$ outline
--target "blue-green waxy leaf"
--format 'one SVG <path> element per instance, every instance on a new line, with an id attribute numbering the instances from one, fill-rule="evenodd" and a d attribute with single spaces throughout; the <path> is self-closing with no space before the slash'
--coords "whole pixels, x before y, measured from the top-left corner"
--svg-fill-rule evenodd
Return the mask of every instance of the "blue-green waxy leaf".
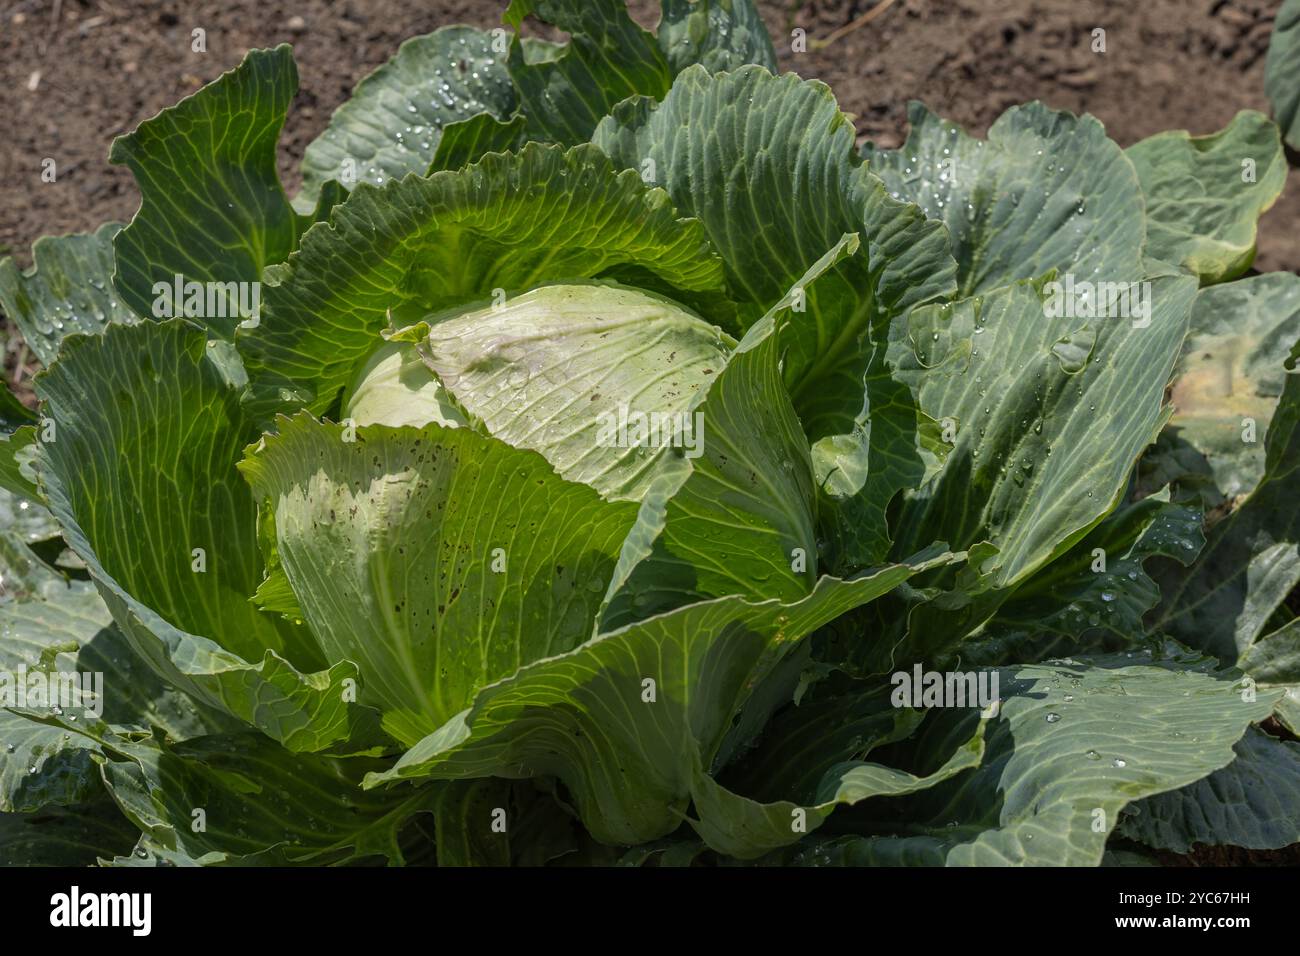
<path id="1" fill-rule="evenodd" d="M 1080 316 L 1056 305 L 1061 286 L 1024 282 L 950 306 L 928 306 L 912 313 L 908 335 L 893 343 L 901 378 L 916 390 L 921 408 L 934 419 L 951 423 L 957 435 L 944 467 L 929 484 L 911 494 L 899 518 L 899 554 L 938 537 L 962 548 L 987 539 L 999 552 L 987 568 L 997 588 L 1016 584 L 1064 550 L 1108 512 L 1125 487 L 1134 461 L 1159 428 L 1163 394 L 1186 331 L 1195 285 L 1190 279 L 1161 278 L 1133 286 L 1133 315 Z M 1064 337 L 1091 342 L 1086 362 L 1063 362 L 1058 345 Z"/>
<path id="2" fill-rule="evenodd" d="M 100 337 L 74 337 L 65 343 L 58 362 L 37 379 L 37 388 L 56 427 L 57 440 L 43 443 L 38 461 L 40 485 L 73 550 L 85 563 L 113 617 L 138 655 L 167 682 L 255 726 L 294 749 L 318 749 L 348 737 L 362 714 L 345 701 L 343 681 L 356 675 L 354 665 L 324 659 L 302 626 L 258 610 L 249 600 L 264 575 L 256 535 L 256 506 L 235 465 L 256 430 L 202 331 L 181 321 L 112 326 Z"/>
<path id="3" fill-rule="evenodd" d="M 1292 148 L 1300 149 L 1300 0 L 1285 0 L 1275 17 L 1265 68 L 1265 88 L 1273 109 L 1274 115 L 1286 141 Z"/>
<path id="4" fill-rule="evenodd" d="M 960 774 L 902 800 L 869 801 L 854 827 L 875 836 L 842 838 L 811 849 L 802 862 L 860 865 L 1097 865 L 1123 808 L 1138 799 L 1183 787 L 1232 762 L 1234 746 L 1251 724 L 1269 713 L 1278 694 L 1244 694 L 1238 672 L 1216 671 L 1214 661 L 1171 649 L 1171 656 L 1154 660 L 1149 652 L 1073 659 L 999 670 L 1002 706 L 986 723 L 984 759 L 978 769 Z M 907 744 L 917 757 L 949 752 L 956 742 L 967 739 L 979 717 L 973 712 L 937 711 Z"/>
<path id="5" fill-rule="evenodd" d="M 1184 131 L 1167 131 L 1143 140 L 1124 151 L 1137 170 L 1146 202 L 1147 228 L 1145 255 L 1187 269 L 1207 284 L 1229 280 L 1242 274 L 1254 259 L 1256 222 L 1280 195 L 1286 178 L 1286 162 L 1277 126 L 1256 111 L 1241 111 L 1223 131 L 1195 138 Z"/>
<path id="6" fill-rule="evenodd" d="M 585 827 L 602 843 L 633 844 L 655 839 L 676 829 L 689 799 L 696 761 L 710 762 L 752 689 L 774 670 L 795 642 L 849 609 L 877 598 L 920 569 L 950 560 L 952 556 L 930 554 L 913 565 L 893 565 L 848 581 L 823 577 L 810 595 L 790 604 L 775 600 L 754 602 L 735 596 L 690 605 L 601 635 L 567 654 L 530 664 L 511 677 L 480 692 L 472 707 L 409 750 L 390 771 L 369 777 L 367 786 L 423 777 L 445 778 L 557 776 L 571 793 Z"/>
<path id="7" fill-rule="evenodd" d="M 360 81 L 351 98 L 336 110 L 324 132 L 305 148 L 303 160 L 303 187 L 293 203 L 300 212 L 310 213 L 324 184 L 332 180 L 350 189 L 359 181 L 379 185 L 410 173 L 425 174 L 442 144 L 444 128 L 467 121 L 492 124 L 509 119 L 518 102 L 505 65 L 508 32 L 499 29 L 498 35 L 464 26 L 452 26 L 406 40 L 390 60 Z M 438 168 L 454 168 L 465 163 L 449 161 Z"/>
<path id="8" fill-rule="evenodd" d="M 517 35 L 511 46 L 507 67 L 518 92 L 520 107 L 526 120 L 529 140 L 575 145 L 587 141 L 599 121 L 619 102 L 633 95 L 663 97 L 672 83 L 672 72 L 654 37 L 636 24 L 621 0 L 511 0 L 503 20 L 517 32 L 526 16 L 535 16 L 570 34 L 569 42 L 540 61 L 529 56 Z"/>
<path id="9" fill-rule="evenodd" d="M 674 74 L 698 63 L 711 72 L 736 70 L 747 64 L 756 64 L 775 74 L 777 70 L 776 55 L 769 35 L 753 0 L 662 0 L 663 15 L 658 30 L 658 42 Z"/>
<path id="10" fill-rule="evenodd" d="M 269 498 L 274 509 L 279 559 L 326 660 L 355 660 L 360 668 L 360 701 L 380 709 L 386 730 L 408 746 L 430 734 L 470 704 L 479 689 L 535 661 L 571 650 L 589 637 L 621 545 L 636 516 L 636 504 L 603 502 L 590 487 L 561 480 L 542 457 L 460 428 L 391 429 L 384 426 L 360 427 L 351 441 L 342 426 L 321 424 L 304 415 L 285 421 L 241 466 L 259 498 Z"/>
<path id="11" fill-rule="evenodd" d="M 355 371 L 381 344 L 380 334 L 394 320 L 389 311 L 414 320 L 426 314 L 493 298 L 493 290 L 522 291 L 558 277 L 592 279 L 618 267 L 635 266 L 674 289 L 707 290 L 721 286 L 721 270 L 698 223 L 678 218 L 662 192 L 650 190 L 634 172 L 620 172 L 592 146 L 568 150 L 531 144 L 518 155 L 491 154 L 467 170 L 439 172 L 426 179 L 411 177 L 376 188 L 362 184 L 333 212 L 329 223 L 309 231 L 300 249 L 265 290 L 263 315 L 257 328 L 241 332 L 238 344 L 250 377 L 255 410 L 264 413 L 295 402 L 322 413 L 352 381 Z"/>
<path id="12" fill-rule="evenodd" d="M 1234 762 L 1189 786 L 1130 804 L 1121 817 L 1118 834 L 1158 849 L 1187 854 L 1195 845 L 1217 846 L 1228 845 L 1260 850 L 1281 848 L 1300 842 L 1300 744 L 1274 738 L 1252 727 L 1236 746 Z"/>
<path id="13" fill-rule="evenodd" d="M 1142 191 L 1132 165 L 1095 118 L 1051 110 L 1037 102 L 1011 108 L 992 125 L 986 141 L 975 139 L 914 101 L 909 107 L 910 136 L 899 150 L 879 150 L 869 144 L 862 150 L 871 171 L 882 178 L 894 198 L 917 203 L 931 217 L 948 225 L 961 295 L 986 292 L 1016 280 L 1038 277 L 1053 269 L 1081 280 L 1123 281 L 1138 278 L 1144 234 Z"/>
<path id="14" fill-rule="evenodd" d="M 1189 334 L 1182 350 L 1171 395 L 1174 411 L 1158 449 L 1143 457 L 1142 480 L 1145 486 L 1175 481 L 1183 493 L 1197 493 L 1210 506 L 1220 504 L 1219 493 L 1230 499 L 1249 494 L 1259 481 L 1265 468 L 1265 438 L 1287 376 L 1284 364 L 1294 344 L 1300 339 L 1300 277 L 1290 273 L 1269 273 L 1200 290 L 1194 303 Z"/>
<path id="15" fill-rule="evenodd" d="M 526 16 L 533 15 L 570 33 L 568 42 L 556 43 L 518 36 L 508 44 L 503 29 L 477 35 L 491 50 L 482 63 L 492 69 L 482 74 L 485 81 L 500 70 L 508 75 L 507 83 L 493 82 L 475 97 L 457 97 L 455 89 L 439 88 L 443 106 L 431 141 L 435 147 L 430 170 L 456 169 L 479 160 L 488 152 L 514 150 L 531 141 L 577 144 L 587 139 L 596 125 L 620 100 L 633 95 L 660 97 L 666 93 L 675 74 L 698 62 L 713 72 L 756 63 L 775 73 L 777 64 L 771 42 L 752 0 L 665 0 L 657 40 L 636 25 L 618 0 L 528 0 L 512 4 L 504 19 L 517 30 Z M 480 111 L 461 119 L 454 114 Z M 519 110 L 510 116 L 517 97 Z"/>
<path id="16" fill-rule="evenodd" d="M 134 323 L 139 319 L 121 300 L 112 283 L 114 268 L 113 239 L 122 227 L 110 222 L 92 233 L 39 238 L 33 246 L 33 268 L 22 272 L 11 258 L 0 259 L 0 310 L 22 333 L 24 340 L 43 364 L 52 362 L 64 337 L 77 332 L 98 333 L 107 323 Z"/>
<path id="17" fill-rule="evenodd" d="M 1080 309 L 1079 288 L 1057 281 L 1020 282 L 976 298 L 913 310 L 905 333 L 895 335 L 891 348 L 901 379 L 914 389 L 920 406 L 954 441 L 942 468 L 920 488 L 907 494 L 896 516 L 894 553 L 901 555 L 939 538 L 971 553 L 970 566 L 961 578 L 948 580 L 939 594 L 911 595 L 912 609 L 898 608 L 879 624 L 894 636 L 855 650 L 857 672 L 888 673 L 894 661 L 937 660 L 957 652 L 957 643 L 989 619 L 1019 584 L 1068 550 L 1115 506 L 1127 488 L 1134 461 L 1163 424 L 1162 397 L 1185 333 L 1196 282 L 1189 277 L 1162 277 L 1122 286 L 1129 298 L 1126 308 Z M 1087 362 L 1061 361 L 1061 340 L 1091 341 Z"/>
<path id="18" fill-rule="evenodd" d="M 288 44 L 269 50 L 251 51 L 237 68 L 113 142 L 109 161 L 130 167 L 142 192 L 142 206 L 130 224 L 113 238 L 116 260 L 115 291 L 125 305 L 139 315 L 159 318 L 186 315 L 208 328 L 215 337 L 232 338 L 237 323 L 256 314 L 264 267 L 284 260 L 297 244 L 300 224 L 279 182 L 276 165 L 278 137 L 299 79 Z"/>

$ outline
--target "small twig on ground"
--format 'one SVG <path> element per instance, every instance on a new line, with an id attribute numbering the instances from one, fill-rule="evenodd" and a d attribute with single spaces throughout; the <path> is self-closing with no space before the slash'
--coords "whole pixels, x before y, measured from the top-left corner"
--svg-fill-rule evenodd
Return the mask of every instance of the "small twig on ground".
<path id="1" fill-rule="evenodd" d="M 882 0 L 871 9 L 850 23 L 836 30 L 823 40 L 814 39 L 810 45 L 813 50 L 822 50 L 843 37 L 867 24 L 882 14 L 893 4 L 896 0 Z"/>
<path id="2" fill-rule="evenodd" d="M 39 46 L 39 52 L 43 57 L 48 49 L 49 41 L 57 35 L 61 17 L 62 0 L 54 0 L 52 14 L 52 22 L 50 30 L 47 36 L 42 37 Z"/>

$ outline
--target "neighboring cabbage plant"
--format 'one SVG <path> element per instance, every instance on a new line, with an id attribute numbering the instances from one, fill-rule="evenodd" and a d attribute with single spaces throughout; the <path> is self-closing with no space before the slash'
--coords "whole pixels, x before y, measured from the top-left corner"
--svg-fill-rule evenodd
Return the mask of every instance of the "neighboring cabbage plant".
<path id="1" fill-rule="evenodd" d="M 143 201 L 131 224 L 36 242 L 32 270 L 0 262 L 0 305 L 42 363 L 35 410 L 3 398 L 0 657 L 0 861 L 32 864 L 719 863 L 1097 864 L 1122 841 L 1125 855 L 1211 843 L 1273 849 L 1300 840 L 1300 754 L 1278 735 L 1300 730 L 1300 635 L 1291 601 L 1300 571 L 1296 276 L 1249 277 L 1256 219 L 1280 194 L 1286 166 L 1276 125 L 1249 111 L 1211 138 L 1165 133 L 1123 151 L 1096 121 L 1033 104 L 1008 110 L 981 141 L 916 105 L 901 149 L 862 148 L 826 85 L 776 73 L 772 46 L 748 0 L 666 0 L 657 36 L 610 0 L 514 0 L 499 31 L 451 27 L 409 41 L 355 91 L 304 155 L 302 192 L 290 200 L 276 176 L 277 139 L 298 82 L 289 47 L 251 52 L 240 66 L 113 143 L 111 158 L 134 171 Z M 905 681 L 927 673 L 968 674 L 993 697 L 946 707 Z M 67 704 L 58 676 L 98 675 L 98 695 Z M 564 44 L 520 37 L 529 15 L 568 32 Z"/>

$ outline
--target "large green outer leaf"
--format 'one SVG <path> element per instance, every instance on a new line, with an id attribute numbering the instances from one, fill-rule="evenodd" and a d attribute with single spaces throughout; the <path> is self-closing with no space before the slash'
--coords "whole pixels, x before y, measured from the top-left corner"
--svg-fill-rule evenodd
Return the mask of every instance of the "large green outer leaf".
<path id="1" fill-rule="evenodd" d="M 1287 143 L 1293 148 L 1300 149 L 1300 0 L 1285 0 L 1276 15 L 1265 67 L 1265 89 L 1273 107 L 1273 112 Z"/>
<path id="2" fill-rule="evenodd" d="M 1300 496 L 1296 492 L 1300 461 L 1300 371 L 1286 374 L 1281 397 L 1266 436 L 1265 474 L 1249 497 L 1234 513 L 1214 526 L 1200 559 L 1188 570 L 1169 568 L 1160 578 L 1165 600 L 1153 616 L 1152 625 L 1231 664 L 1264 634 L 1272 614 L 1300 580 Z"/>
<path id="3" fill-rule="evenodd" d="M 1228 845 L 1256 849 L 1278 849 L 1300 842 L 1300 744 L 1274 738 L 1252 727 L 1235 747 L 1236 757 L 1231 764 L 1186 787 L 1130 804 L 1118 827 L 1118 834 L 1156 848 L 1186 854 L 1196 844 L 1212 846 Z"/>
<path id="4" fill-rule="evenodd" d="M 537 660 L 570 651 L 589 637 L 623 540 L 636 517 L 636 504 L 603 502 L 591 488 L 562 480 L 540 456 L 464 429 L 367 427 L 347 442 L 342 426 L 318 423 L 305 414 L 281 424 L 241 466 L 258 497 L 272 500 L 280 561 L 326 660 L 353 659 L 360 665 L 361 701 L 378 707 L 386 729 L 409 747 L 469 705 L 477 690 Z"/>
<path id="5" fill-rule="evenodd" d="M 658 30 L 658 42 L 674 75 L 698 62 L 711 72 L 738 69 L 747 64 L 756 64 L 775 74 L 778 68 L 772 41 L 753 0 L 662 0 L 663 15 Z"/>
<path id="6" fill-rule="evenodd" d="M 938 538 L 963 549 L 986 539 L 999 550 L 996 559 L 985 569 L 994 588 L 1013 586 L 1067 548 L 1109 511 L 1125 488 L 1134 461 L 1159 429 L 1163 394 L 1184 337 L 1196 283 L 1190 278 L 1160 278 L 1150 281 L 1150 325 L 1142 329 L 1126 318 L 1085 319 L 1048 316 L 1041 283 L 1020 283 L 950 306 L 929 306 L 913 312 L 908 335 L 893 343 L 900 377 L 916 390 L 921 408 L 936 420 L 951 419 L 957 426 L 956 443 L 936 478 L 909 498 L 899 514 L 896 553 L 904 554 Z"/>
<path id="7" fill-rule="evenodd" d="M 947 224 L 958 269 L 958 281 L 962 296 L 986 292 L 1019 279 L 1035 278 L 1052 269 L 1088 280 L 1118 281 L 1137 278 L 1144 235 L 1142 193 L 1133 167 L 1095 118 L 1050 110 L 1039 101 L 1011 108 L 994 122 L 985 141 L 977 140 L 914 101 L 908 109 L 911 134 L 899 150 L 879 150 L 868 144 L 862 151 L 873 173 L 881 177 L 894 198 L 918 203 L 928 216 Z"/>
<path id="8" fill-rule="evenodd" d="M 1264 472 L 1264 437 L 1286 380 L 1284 364 L 1293 345 L 1300 339 L 1300 276 L 1290 273 L 1270 273 L 1200 290 L 1192 312 L 1191 329 L 1178 365 L 1172 395 L 1174 410 L 1167 432 L 1170 440 L 1155 461 L 1143 460 L 1154 481 L 1179 480 L 1180 485 L 1197 476 L 1180 463 L 1184 450 L 1205 464 L 1216 488 L 1231 499 L 1251 492 Z M 1253 431 L 1247 432 L 1247 418 L 1253 423 Z"/>
<path id="9" fill-rule="evenodd" d="M 37 389 L 57 427 L 57 440 L 42 444 L 39 466 L 41 487 L 74 552 L 85 562 L 114 618 L 137 653 L 169 683 L 235 715 L 295 749 L 318 749 L 346 736 L 355 717 L 342 699 L 341 680 L 356 674 L 353 665 L 339 662 L 329 673 L 302 674 L 295 667 L 315 669 L 326 664 L 302 627 L 258 610 L 248 601 L 263 576 L 252 496 L 235 466 L 256 431 L 202 331 L 181 321 L 110 326 L 102 336 L 69 338 L 58 361 L 37 379 Z M 206 571 L 194 572 L 195 548 L 205 549 Z"/>
<path id="10" fill-rule="evenodd" d="M 1146 653 L 1073 659 L 999 671 L 1003 701 L 997 717 L 987 721 L 985 756 L 981 766 L 896 803 L 895 812 L 884 812 L 889 801 L 871 801 L 859 824 L 881 835 L 854 837 L 812 850 L 804 862 L 889 865 L 1098 865 L 1121 808 L 1138 799 L 1182 787 L 1230 763 L 1234 746 L 1251 724 L 1269 713 L 1277 694 L 1260 694 L 1256 700 L 1245 700 L 1235 672 L 1217 672 L 1213 660 L 1183 654 L 1157 661 Z M 931 719 L 912 745 L 917 754 L 947 753 L 956 741 L 967 739 L 976 715 Z"/>
<path id="11" fill-rule="evenodd" d="M 142 206 L 131 223 L 114 238 L 117 266 L 113 286 L 123 302 L 141 316 L 161 317 L 155 306 L 154 283 L 162 282 L 171 290 L 178 275 L 195 282 L 259 283 L 265 266 L 285 260 L 298 241 L 299 223 L 279 181 L 276 166 L 278 138 L 290 102 L 297 90 L 298 78 L 290 47 L 285 43 L 273 49 L 251 51 L 238 67 L 113 142 L 109 161 L 130 167 L 142 194 Z M 230 303 L 216 314 L 193 316 L 219 337 L 231 338 L 241 317 Z M 167 308 L 174 308 L 171 293 L 165 293 Z"/>
<path id="12" fill-rule="evenodd" d="M 661 98 L 673 82 L 668 62 L 652 36 L 633 22 L 623 0 L 512 0 L 503 18 L 517 32 L 526 16 L 533 15 L 570 34 L 569 42 L 552 56 L 537 61 L 527 56 L 518 35 L 510 47 L 508 71 L 517 88 L 522 112 L 527 121 L 528 139 L 574 145 L 587 141 L 599 121 L 620 101 L 637 94 Z"/>
<path id="13" fill-rule="evenodd" d="M 696 761 L 710 762 L 747 697 L 799 639 L 853 607 L 877 598 L 923 567 L 951 559 L 946 555 L 918 561 L 917 566 L 894 565 L 849 581 L 823 578 L 809 596 L 791 604 L 773 600 L 755 603 L 736 596 L 695 604 L 603 634 L 568 654 L 528 665 L 515 675 L 480 692 L 473 706 L 407 752 L 390 771 L 367 778 L 368 787 L 408 778 L 555 775 L 566 785 L 589 832 L 603 843 L 634 844 L 661 837 L 677 828 L 689 798 Z M 654 701 L 648 701 L 646 679 L 653 680 Z"/>
<path id="14" fill-rule="evenodd" d="M 608 424 L 633 413 L 658 414 L 673 422 L 693 409 L 727 363 L 732 340 L 673 301 L 610 283 L 570 284 L 533 289 L 509 300 L 432 323 L 427 342 L 428 361 L 456 402 L 493 435 L 514 446 L 538 450 L 566 479 L 591 485 L 606 497 L 639 500 L 656 478 L 684 452 L 666 445 L 617 447 L 606 433 Z M 711 435 L 700 436 L 706 449 Z"/>
<path id="15" fill-rule="evenodd" d="M 122 227 L 116 223 L 107 223 L 92 233 L 40 238 L 33 245 L 33 268 L 22 272 L 11 258 L 0 259 L 0 309 L 21 332 L 25 341 L 43 364 L 53 362 L 64 337 L 75 332 L 96 333 L 109 323 L 133 323 L 139 319 L 119 298 L 112 284 L 114 269 L 113 239 Z"/>
<path id="16" fill-rule="evenodd" d="M 480 115 L 493 122 L 508 118 L 518 103 L 505 64 L 505 42 L 495 52 L 491 33 L 464 26 L 451 26 L 406 40 L 391 59 L 359 82 L 351 97 L 336 110 L 325 130 L 305 150 L 303 160 L 303 187 L 293 204 L 303 213 L 310 213 L 324 183 L 334 179 L 350 189 L 354 182 L 382 183 L 412 173 L 425 174 L 438 150 L 445 126 Z"/>
<path id="17" fill-rule="evenodd" d="M 1146 255 L 1189 270 L 1207 284 L 1229 280 L 1243 274 L 1255 256 L 1256 221 L 1280 196 L 1288 172 L 1277 126 L 1257 111 L 1242 110 L 1222 132 L 1194 138 L 1185 131 L 1166 131 L 1143 140 L 1124 151 L 1137 171 L 1146 202 L 1147 232 Z M 1246 160 L 1254 164 L 1250 178 L 1242 167 Z"/>
<path id="18" fill-rule="evenodd" d="M 311 229 L 298 252 L 265 290 L 262 322 L 238 338 L 259 412 L 266 413 L 294 400 L 319 413 L 328 408 L 362 361 L 380 344 L 379 333 L 389 325 L 389 309 L 418 319 L 426 313 L 491 297 L 492 290 L 520 291 L 557 278 L 592 278 L 619 266 L 635 265 L 681 289 L 706 290 L 720 285 L 720 269 L 698 224 L 677 218 L 663 193 L 650 190 L 633 172 L 619 172 L 590 145 L 569 150 L 531 144 L 516 156 L 492 154 L 467 170 L 437 173 L 427 179 L 408 177 L 378 189 L 362 184 L 333 213 L 329 224 Z"/>

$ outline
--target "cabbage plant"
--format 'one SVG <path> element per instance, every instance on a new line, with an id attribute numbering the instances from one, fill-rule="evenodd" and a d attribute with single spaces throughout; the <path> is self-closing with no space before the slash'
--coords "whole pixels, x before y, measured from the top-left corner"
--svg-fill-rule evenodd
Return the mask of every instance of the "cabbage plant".
<path id="1" fill-rule="evenodd" d="M 276 175 L 277 140 L 298 84 L 290 48 L 252 51 L 237 68 L 113 142 L 110 158 L 133 171 L 143 200 L 131 223 L 36 242 L 31 270 L 0 262 L 0 305 L 41 362 L 35 411 L 6 395 L 0 634 L 0 855 L 6 863 L 216 864 L 1100 864 L 1201 844 L 1273 849 L 1300 841 L 1300 628 L 1297 624 L 1300 278 L 1252 274 L 1256 220 L 1280 194 L 1287 169 L 1277 125 L 1250 110 L 1210 137 L 1168 132 L 1121 150 L 1098 122 L 1033 103 L 1008 110 L 981 140 L 915 104 L 902 148 L 861 147 L 827 85 L 777 71 L 772 44 L 749 0 L 665 0 L 657 36 L 639 28 L 615 0 L 513 0 L 497 31 L 452 26 L 408 41 L 355 91 L 304 155 L 301 191 L 290 199 Z M 522 36 L 526 17 L 567 32 L 562 44 Z"/>

